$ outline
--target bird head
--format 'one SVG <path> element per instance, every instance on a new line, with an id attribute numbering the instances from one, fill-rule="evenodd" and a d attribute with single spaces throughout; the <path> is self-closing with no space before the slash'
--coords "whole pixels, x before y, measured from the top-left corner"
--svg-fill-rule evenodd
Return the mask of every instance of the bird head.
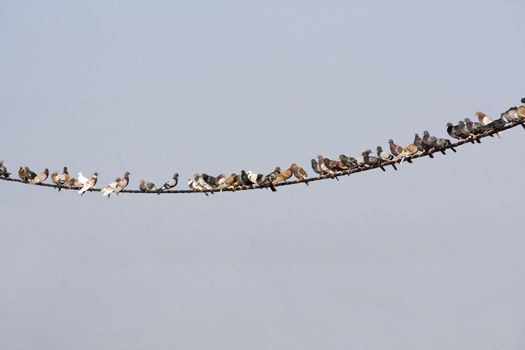
<path id="1" fill-rule="evenodd" d="M 379 152 L 382 152 L 383 151 L 381 146 L 377 146 L 376 150 Z"/>
<path id="2" fill-rule="evenodd" d="M 446 128 L 450 127 L 453 127 L 453 124 L 449 122 L 448 122 L 446 126 L 448 127 Z"/>

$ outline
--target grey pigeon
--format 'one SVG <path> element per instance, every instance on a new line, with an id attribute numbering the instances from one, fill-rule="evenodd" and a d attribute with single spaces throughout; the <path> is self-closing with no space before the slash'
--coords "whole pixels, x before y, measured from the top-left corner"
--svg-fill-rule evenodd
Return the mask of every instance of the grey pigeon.
<path id="1" fill-rule="evenodd" d="M 377 155 L 380 160 L 387 162 L 393 161 L 394 160 L 394 156 L 391 154 L 387 152 L 383 151 L 382 147 L 381 146 L 377 146 Z M 391 164 L 396 171 L 397 171 L 397 168 L 394 162 L 391 163 L 393 164 Z"/>
<path id="2" fill-rule="evenodd" d="M 269 187 L 273 193 L 277 191 L 275 187 L 269 177 L 262 174 L 258 174 L 257 177 L 256 182 L 259 187 L 264 188 Z"/>
<path id="3" fill-rule="evenodd" d="M 363 152 L 362 153 L 363 159 L 365 163 L 371 167 L 375 167 L 379 166 L 382 170 L 382 171 L 386 171 L 382 165 L 379 158 L 374 156 L 372 156 L 370 155 L 372 151 L 370 149 Z"/>
<path id="4" fill-rule="evenodd" d="M 154 183 L 150 182 L 146 182 L 145 180 L 140 180 L 139 187 L 140 191 L 143 192 L 156 192 L 157 190 L 157 189 Z"/>
<path id="5" fill-rule="evenodd" d="M 159 194 L 162 192 L 168 191 L 176 187 L 178 183 L 179 174 L 177 173 L 175 173 L 172 178 L 168 180 L 158 189 L 157 193 Z"/>
<path id="6" fill-rule="evenodd" d="M 421 143 L 422 147 L 429 156 L 430 158 L 434 158 L 432 152 L 435 146 L 436 145 L 432 142 L 434 141 L 431 137 L 428 131 L 426 129 L 423 133 L 423 139 L 422 137 Z"/>
<path id="7" fill-rule="evenodd" d="M 450 147 L 452 144 L 450 140 L 443 138 L 439 138 L 436 142 L 437 146 L 443 154 L 445 154 L 445 150 L 442 148 L 448 147 L 454 152 L 456 153 L 457 152 L 455 148 L 454 147 Z"/>
<path id="8" fill-rule="evenodd" d="M 346 156 L 345 154 L 340 154 L 339 157 L 340 162 L 347 168 L 350 170 L 355 168 L 358 166 L 357 161 L 355 158 Z"/>
<path id="9" fill-rule="evenodd" d="M 274 171 L 273 171 L 267 175 L 266 174 L 267 179 L 271 182 L 273 182 L 281 172 L 281 168 L 279 166 L 275 168 Z M 314 162 L 317 164 L 318 163 L 314 161 L 316 160 L 311 160 Z"/>
<path id="10" fill-rule="evenodd" d="M 311 166 L 314 172 L 320 175 L 324 175 L 324 173 L 320 168 L 318 163 L 315 159 L 311 159 Z"/>
<path id="11" fill-rule="evenodd" d="M 472 138 L 476 135 L 472 133 L 467 126 L 464 121 L 459 121 L 457 127 L 461 134 L 466 138 Z M 470 141 L 473 143 L 475 143 L 472 141 L 478 142 L 476 143 L 481 143 L 481 140 L 478 138 L 476 138 Z"/>

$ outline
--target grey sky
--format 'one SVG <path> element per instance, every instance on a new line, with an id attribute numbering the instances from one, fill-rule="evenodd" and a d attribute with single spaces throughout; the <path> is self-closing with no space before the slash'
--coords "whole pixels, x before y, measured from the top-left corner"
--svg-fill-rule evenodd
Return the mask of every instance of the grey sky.
<path id="1" fill-rule="evenodd" d="M 523 200 L 523 129 L 517 128 L 477 146 L 463 146 L 456 155 L 417 160 L 413 166 L 403 165 L 397 173 L 379 171 L 303 186 L 231 194 L 163 196 L 122 195 L 116 200 L 105 200 L 98 194 L 57 193 L 50 189 L 0 182 L 0 348 L 5 349 L 393 349 L 524 349 L 525 343 Z M 0 1 L 0 157 L 12 171 L 19 165 L 55 170 L 67 165 L 74 173 L 99 171 L 103 184 L 130 170 L 133 188 L 142 177 L 159 184 L 178 170 L 184 182 L 193 172 L 228 173 L 245 168 L 263 173 L 295 161 L 305 166 L 318 152 L 333 157 L 341 153 L 356 154 L 392 139 L 406 144 L 423 128 L 444 137 L 446 122 L 470 117 L 477 108 L 495 116 L 525 96 L 523 85 L 523 21 L 524 1 L 375 1 L 371 2 L 313 1 Z"/>

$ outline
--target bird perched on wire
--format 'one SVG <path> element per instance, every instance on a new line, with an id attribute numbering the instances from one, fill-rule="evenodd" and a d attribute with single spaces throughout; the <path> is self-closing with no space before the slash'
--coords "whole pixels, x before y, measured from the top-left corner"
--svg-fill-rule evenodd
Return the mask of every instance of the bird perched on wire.
<path id="1" fill-rule="evenodd" d="M 113 192 L 113 194 L 117 195 L 127 187 L 129 183 L 129 175 L 131 175 L 129 171 L 126 171 L 118 183 L 117 186 Z"/>
<path id="2" fill-rule="evenodd" d="M 447 123 L 447 132 L 451 137 L 456 139 L 459 140 L 463 140 L 467 139 L 469 135 L 464 134 L 459 126 L 459 125 L 454 126 L 451 122 Z M 474 143 L 473 141 L 470 142 Z"/>
<path id="3" fill-rule="evenodd" d="M 266 175 L 269 181 L 273 182 L 279 175 L 281 173 L 281 169 L 278 165 L 272 172 Z"/>
<path id="4" fill-rule="evenodd" d="M 207 185 L 209 185 L 205 187 L 211 187 L 209 188 L 214 189 L 218 186 L 216 177 L 211 176 L 205 173 L 201 174 L 202 180 Z"/>
<path id="5" fill-rule="evenodd" d="M 425 152 L 425 148 L 423 147 L 422 140 L 418 133 L 417 132 L 414 136 L 414 139 L 413 144 L 418 148 L 418 152 L 422 152 L 421 153 Z"/>
<path id="6" fill-rule="evenodd" d="M 465 125 L 467 129 L 472 135 L 476 135 L 476 136 L 484 134 L 486 130 L 483 128 L 479 122 L 473 122 L 469 119 L 471 118 L 465 118 L 464 121 Z"/>
<path id="7" fill-rule="evenodd" d="M 433 158 L 432 152 L 433 152 L 437 145 L 436 144 L 437 139 L 433 135 L 432 137 L 426 129 L 423 133 L 423 137 L 421 141 L 422 146 L 425 151 L 429 156 L 431 158 Z M 441 153 L 445 154 L 443 151 Z"/>
<path id="8" fill-rule="evenodd" d="M 245 170 L 241 170 L 241 175 L 240 173 L 241 180 L 243 184 L 243 186 L 251 186 L 257 183 L 252 181 L 248 176 Z"/>
<path id="9" fill-rule="evenodd" d="M 54 172 L 50 175 L 51 181 L 58 189 L 58 180 L 59 176 L 58 172 L 54 171 L 56 172 Z"/>
<path id="10" fill-rule="evenodd" d="M 177 173 L 175 173 L 171 179 L 169 179 L 158 189 L 157 193 L 159 194 L 163 192 L 168 191 L 176 187 L 178 183 L 179 174 Z"/>
<path id="11" fill-rule="evenodd" d="M 273 185 L 275 185 L 279 183 L 287 181 L 293 174 L 291 167 L 287 169 L 280 172 L 272 182 Z"/>
<path id="12" fill-rule="evenodd" d="M 18 171 L 18 175 L 22 182 L 28 182 L 26 171 L 24 167 L 20 166 Z"/>
<path id="13" fill-rule="evenodd" d="M 96 172 L 94 172 L 87 182 L 85 182 L 83 186 L 78 192 L 82 196 L 87 191 L 91 189 L 96 185 L 98 178 L 98 173 Z"/>
<path id="14" fill-rule="evenodd" d="M 476 135 L 471 132 L 468 128 L 464 121 L 458 121 L 458 123 L 457 127 L 460 132 L 464 137 L 466 139 L 470 139 L 470 143 L 474 143 L 474 141 L 478 143 L 481 143 L 481 140 L 479 138 L 475 138 Z"/>
<path id="15" fill-rule="evenodd" d="M 328 175 L 332 178 L 338 179 L 336 175 L 336 171 L 338 170 L 337 165 L 337 163 L 327 158 L 325 158 L 321 155 L 318 155 L 317 157 L 320 170 L 326 175 L 327 174 Z"/>
<path id="16" fill-rule="evenodd" d="M 113 192 L 114 194 L 114 192 L 118 186 L 118 185 L 121 180 L 121 178 L 119 177 L 117 177 L 114 182 L 112 182 L 106 186 L 101 190 L 102 196 L 107 196 L 108 198 L 108 200 Z"/>
<path id="17" fill-rule="evenodd" d="M 409 144 L 408 146 L 404 147 L 402 152 L 398 154 L 401 159 L 400 164 L 402 164 L 404 160 L 408 160 L 410 164 L 410 157 L 414 155 L 418 152 L 418 150 L 417 146 L 413 144 Z"/>
<path id="18" fill-rule="evenodd" d="M 362 152 L 363 159 L 365 163 L 371 167 L 375 167 L 378 166 L 380 167 L 382 171 L 386 171 L 382 165 L 380 160 L 378 157 L 372 156 L 370 155 L 372 151 L 372 150 L 369 149 Z"/>
<path id="19" fill-rule="evenodd" d="M 391 154 L 387 152 L 383 151 L 382 147 L 381 146 L 377 146 L 376 151 L 377 149 L 377 156 L 383 163 L 386 162 L 390 162 L 394 160 L 394 156 Z M 391 164 L 393 168 L 397 171 L 397 168 L 394 162 L 391 163 Z"/>
<path id="20" fill-rule="evenodd" d="M 392 139 L 389 139 L 388 141 L 390 150 L 392 154 L 396 157 L 400 158 L 399 155 L 403 152 L 404 148 L 396 144 L 395 143 Z M 405 159 L 410 163 L 412 163 L 412 161 L 409 157 L 408 159 Z"/>
<path id="21" fill-rule="evenodd" d="M 297 180 L 303 182 L 308 186 L 309 184 L 307 180 L 308 176 L 306 171 L 301 167 L 296 164 L 297 163 L 292 163 L 290 167 L 290 169 Z"/>
<path id="22" fill-rule="evenodd" d="M 38 184 L 42 183 L 47 179 L 49 175 L 49 171 L 48 168 L 45 168 L 43 172 L 40 174 L 34 177 L 30 182 L 32 184 Z"/>
<path id="23" fill-rule="evenodd" d="M 505 120 L 506 123 L 511 123 L 519 121 L 520 119 L 517 112 L 518 111 L 518 107 L 515 106 L 508 109 L 508 110 L 500 114 L 501 119 Z"/>
<path id="24" fill-rule="evenodd" d="M 68 183 L 70 179 L 70 175 L 69 175 L 67 167 L 64 167 L 63 169 L 63 173 L 59 175 L 58 176 L 57 181 L 57 185 L 58 191 L 60 191 L 62 187 Z"/>
<path id="25" fill-rule="evenodd" d="M 227 187 L 226 180 L 226 178 L 224 174 L 219 174 L 216 178 L 217 182 L 217 186 L 216 189 L 220 191 Z"/>
<path id="26" fill-rule="evenodd" d="M 457 152 L 455 148 L 451 146 L 453 145 L 452 144 L 450 140 L 445 138 L 438 138 L 436 142 L 437 148 L 444 154 L 446 154 L 444 148 L 448 148 L 452 150 L 452 151 L 456 153 Z"/>
<path id="27" fill-rule="evenodd" d="M 9 178 L 11 174 L 4 165 L 3 162 L 3 160 L 0 160 L 0 178 L 4 178 L 5 179 Z"/>
<path id="28" fill-rule="evenodd" d="M 325 175 L 324 171 L 321 170 L 318 163 L 315 159 L 311 159 L 311 166 L 314 172 L 321 176 Z"/>
<path id="29" fill-rule="evenodd" d="M 479 121 L 480 125 L 487 128 L 487 131 L 491 131 L 492 127 L 489 125 L 494 122 L 493 121 L 492 118 L 491 118 L 484 113 L 480 111 L 476 111 L 475 113 Z M 500 140 L 502 136 L 501 132 L 497 132 L 496 134 Z"/>
<path id="30" fill-rule="evenodd" d="M 339 160 L 342 165 L 344 170 L 350 171 L 355 168 L 358 167 L 358 163 L 356 159 L 352 157 L 348 157 L 348 156 L 344 154 L 340 154 L 339 156 Z"/>
<path id="31" fill-rule="evenodd" d="M 264 188 L 270 188 L 272 192 L 276 192 L 277 191 L 275 187 L 272 182 L 272 181 L 268 175 L 258 174 L 257 177 L 256 182 L 259 187 Z M 278 175 L 275 176 L 275 177 L 276 178 Z"/>
<path id="32" fill-rule="evenodd" d="M 139 183 L 139 190 L 142 192 L 146 193 L 150 193 L 157 192 L 157 188 L 154 183 L 150 182 L 146 182 L 143 178 Z"/>

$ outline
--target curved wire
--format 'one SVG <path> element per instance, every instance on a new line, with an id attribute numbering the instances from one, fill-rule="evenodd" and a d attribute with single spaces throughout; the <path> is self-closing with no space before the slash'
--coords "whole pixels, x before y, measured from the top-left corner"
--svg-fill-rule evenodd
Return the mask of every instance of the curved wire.
<path id="1" fill-rule="evenodd" d="M 389 161 L 384 161 L 377 165 L 365 168 L 358 168 L 336 172 L 335 175 L 321 175 L 316 177 L 312 177 L 305 180 L 293 180 L 275 184 L 274 187 L 278 187 L 308 183 L 328 179 L 333 179 L 340 176 L 351 175 L 357 173 L 374 170 L 374 169 L 388 166 L 400 163 L 401 159 L 396 159 Z M 458 147 L 476 140 L 492 136 L 497 133 L 521 125 L 525 130 L 525 120 L 510 122 L 510 123 L 503 128 L 455 142 L 447 146 L 427 152 L 412 155 L 405 158 L 406 161 L 428 156 L 435 153 Z M 238 188 L 225 188 L 221 190 L 207 190 L 195 191 L 190 189 L 186 190 L 173 190 L 158 192 L 143 192 L 139 190 L 132 190 L 124 189 L 119 193 L 140 194 L 205 194 L 223 192 L 233 192 L 260 189 L 268 189 L 268 187 L 263 187 L 256 185 L 251 185 Z M 0 178 L 0 180 L 19 183 L 34 186 L 49 187 L 58 189 L 57 185 L 47 183 L 31 184 L 18 179 L 8 178 Z M 102 188 L 91 188 L 88 192 L 100 192 Z M 79 188 L 61 187 L 61 190 L 77 190 Z"/>

